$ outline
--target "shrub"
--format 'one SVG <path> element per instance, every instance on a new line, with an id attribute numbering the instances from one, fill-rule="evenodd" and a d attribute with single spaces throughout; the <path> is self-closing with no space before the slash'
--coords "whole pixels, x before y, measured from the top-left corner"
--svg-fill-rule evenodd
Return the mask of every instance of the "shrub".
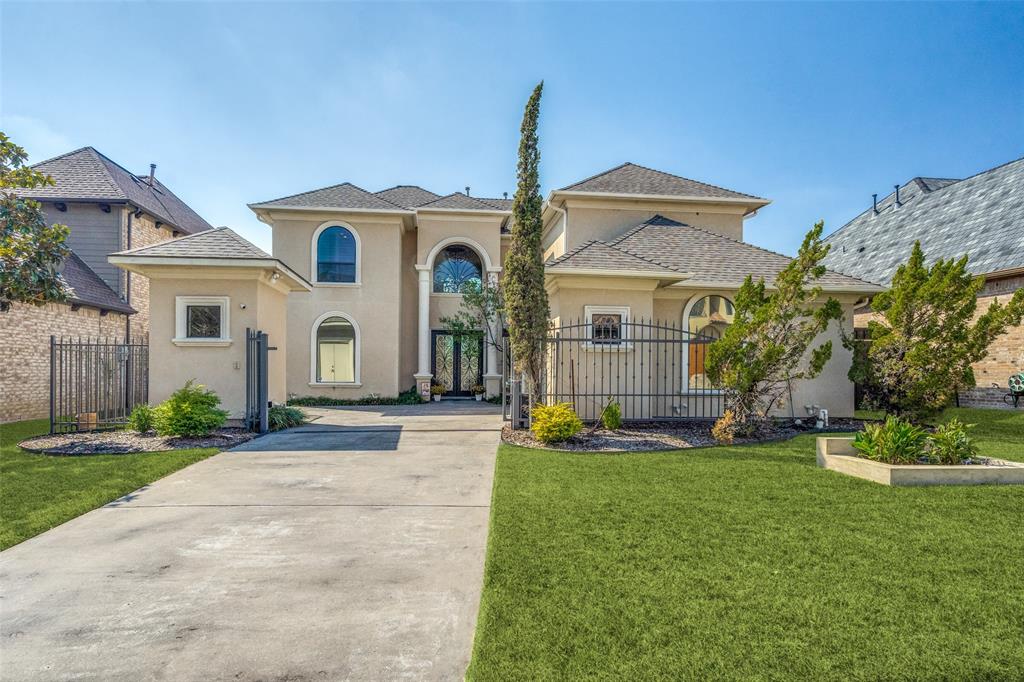
<path id="1" fill-rule="evenodd" d="M 445 394 L 446 390 L 444 386 L 439 384 L 433 384 L 430 389 L 431 395 L 440 395 Z"/>
<path id="2" fill-rule="evenodd" d="M 227 418 L 228 412 L 219 408 L 220 398 L 212 391 L 190 379 L 183 388 L 177 390 L 154 410 L 154 424 L 158 433 L 163 436 L 178 436 L 199 437 L 204 436 L 223 425 Z"/>
<path id="3" fill-rule="evenodd" d="M 925 430 L 895 416 L 889 416 L 883 424 L 866 424 L 863 430 L 855 435 L 853 445 L 865 458 L 892 464 L 914 464 L 927 455 L 928 435 Z"/>
<path id="4" fill-rule="evenodd" d="M 274 405 L 268 409 L 268 426 L 270 431 L 277 431 L 305 424 L 307 421 L 305 413 L 300 409 L 296 407 L 283 405 Z"/>
<path id="5" fill-rule="evenodd" d="M 614 431 L 622 427 L 622 416 L 620 404 L 610 399 L 601 415 L 601 423 L 605 429 Z"/>
<path id="6" fill-rule="evenodd" d="M 948 422 L 939 426 L 929 439 L 930 446 L 928 454 L 930 461 L 939 464 L 960 464 L 967 460 L 975 459 L 978 455 L 978 449 L 966 432 L 975 425 L 964 424 L 955 417 Z"/>
<path id="7" fill-rule="evenodd" d="M 154 428 L 155 417 L 153 408 L 146 404 L 138 404 L 131 412 L 128 419 L 128 428 L 139 433 L 144 433 L 150 431 Z"/>
<path id="8" fill-rule="evenodd" d="M 585 427 L 574 411 L 571 403 L 557 403 L 553 405 L 536 405 L 532 412 L 533 421 L 531 429 L 538 440 L 545 443 L 552 443 L 565 441 L 580 432 Z"/>
<path id="9" fill-rule="evenodd" d="M 732 410 L 726 410 L 723 414 L 714 424 L 711 430 L 712 437 L 718 442 L 724 444 L 733 444 L 737 429 L 735 415 Z"/>
<path id="10" fill-rule="evenodd" d="M 422 402 L 417 389 L 413 387 L 401 393 L 397 396 L 381 396 L 374 394 L 355 399 L 342 399 L 325 396 L 300 396 L 288 398 L 288 404 L 293 405 L 313 407 L 322 406 L 388 405 L 417 404 Z"/>

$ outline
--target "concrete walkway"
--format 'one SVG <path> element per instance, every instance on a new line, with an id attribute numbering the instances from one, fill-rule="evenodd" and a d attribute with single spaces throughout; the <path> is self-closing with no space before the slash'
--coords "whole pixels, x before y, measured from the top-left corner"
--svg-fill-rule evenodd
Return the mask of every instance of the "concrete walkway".
<path id="1" fill-rule="evenodd" d="M 264 437 L 194 465 L 0 554 L 0 677 L 4 680 L 461 680 L 468 663 L 480 594 L 494 461 L 501 423 L 496 407 L 469 401 L 413 406 L 310 410 L 323 418 L 306 427 Z"/>

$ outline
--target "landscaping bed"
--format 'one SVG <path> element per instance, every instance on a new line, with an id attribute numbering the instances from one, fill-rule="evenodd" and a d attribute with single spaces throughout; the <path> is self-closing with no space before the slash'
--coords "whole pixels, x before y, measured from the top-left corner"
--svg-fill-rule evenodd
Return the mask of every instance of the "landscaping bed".
<path id="1" fill-rule="evenodd" d="M 223 428 L 203 437 L 164 437 L 153 432 L 139 433 L 128 430 L 100 431 L 45 435 L 27 439 L 18 444 L 22 449 L 42 454 L 63 455 L 121 454 L 147 452 L 161 452 L 186 449 L 207 448 L 227 449 L 250 440 L 257 435 L 240 428 Z"/>
<path id="2" fill-rule="evenodd" d="M 592 431 L 588 428 L 564 442 L 551 444 L 542 443 L 528 429 L 514 430 L 506 425 L 502 432 L 503 442 L 522 447 L 579 452 L 621 452 L 674 450 L 718 445 L 711 433 L 712 422 L 703 422 L 648 422 L 629 425 L 613 431 L 604 429 Z M 858 419 L 832 419 L 827 430 L 818 430 L 807 424 L 798 425 L 788 420 L 778 422 L 769 430 L 753 438 L 735 438 L 733 445 L 770 442 L 788 439 L 800 434 L 827 432 L 853 432 L 863 427 L 863 421 Z"/>

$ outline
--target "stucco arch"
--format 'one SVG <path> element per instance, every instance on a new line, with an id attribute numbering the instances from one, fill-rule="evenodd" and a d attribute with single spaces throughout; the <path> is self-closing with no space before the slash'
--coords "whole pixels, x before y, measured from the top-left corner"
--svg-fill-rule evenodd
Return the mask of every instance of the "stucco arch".
<path id="1" fill-rule="evenodd" d="M 441 251 L 446 247 L 452 245 L 463 245 L 472 248 L 480 258 L 486 273 L 494 272 L 500 269 L 494 267 L 487 251 L 481 244 L 471 238 L 459 236 L 454 236 L 443 239 L 435 244 L 428 254 L 424 265 L 432 272 L 436 258 Z"/>

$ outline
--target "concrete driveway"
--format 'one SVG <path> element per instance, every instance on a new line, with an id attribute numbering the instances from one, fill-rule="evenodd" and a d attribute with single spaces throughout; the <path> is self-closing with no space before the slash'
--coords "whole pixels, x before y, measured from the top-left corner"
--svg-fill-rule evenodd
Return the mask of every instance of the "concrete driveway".
<path id="1" fill-rule="evenodd" d="M 311 410 L 322 418 L 307 427 L 267 436 L 196 464 L 0 554 L 1 623 L 0 676 L 5 680 L 322 680 L 461 679 L 468 664 L 480 595 L 494 460 L 501 422 L 495 407 L 470 401 L 414 406 Z"/>

